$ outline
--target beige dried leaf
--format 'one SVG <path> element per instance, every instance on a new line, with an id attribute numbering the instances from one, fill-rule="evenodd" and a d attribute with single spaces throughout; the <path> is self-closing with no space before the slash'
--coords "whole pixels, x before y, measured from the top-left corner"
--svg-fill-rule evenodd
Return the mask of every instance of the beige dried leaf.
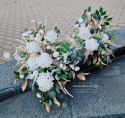
<path id="1" fill-rule="evenodd" d="M 15 85 L 17 83 L 17 79 L 15 79 L 14 82 Z"/>
<path id="2" fill-rule="evenodd" d="M 27 84 L 27 79 L 25 77 L 22 84 L 22 90 L 23 92 L 26 88 Z"/>
<path id="3" fill-rule="evenodd" d="M 45 51 L 45 47 L 47 43 L 46 40 L 42 46 L 42 50 Z"/>
<path id="4" fill-rule="evenodd" d="M 79 64 L 79 60 L 73 65 L 76 66 Z"/>
<path id="5" fill-rule="evenodd" d="M 50 111 L 50 107 L 45 101 L 45 106 L 48 113 Z"/>
<path id="6" fill-rule="evenodd" d="M 84 81 L 86 80 L 85 76 L 83 76 L 83 73 L 79 73 L 78 75 L 77 73 L 77 78 Z"/>
<path id="7" fill-rule="evenodd" d="M 56 98 L 55 96 L 53 99 L 53 102 L 59 106 L 60 106 L 60 103 Z"/>
<path id="8" fill-rule="evenodd" d="M 103 43 L 108 43 L 113 45 L 114 46 L 119 47 L 121 46 L 114 44 L 111 40 L 107 40 Z"/>
<path id="9" fill-rule="evenodd" d="M 94 65 L 97 61 L 97 57 L 96 55 L 93 59 L 93 63 Z"/>
<path id="10" fill-rule="evenodd" d="M 32 31 L 34 34 L 35 32 L 32 28 L 28 28 L 28 30 Z"/>
<path id="11" fill-rule="evenodd" d="M 25 74 L 27 72 L 26 68 L 23 72 L 22 70 L 19 71 L 20 75 L 23 74 Z"/>
<path id="12" fill-rule="evenodd" d="M 74 71 L 70 71 L 73 77 L 74 80 L 75 77 L 75 72 Z"/>
<path id="13" fill-rule="evenodd" d="M 91 20 L 91 13 L 89 12 L 87 12 L 87 21 L 90 22 Z"/>

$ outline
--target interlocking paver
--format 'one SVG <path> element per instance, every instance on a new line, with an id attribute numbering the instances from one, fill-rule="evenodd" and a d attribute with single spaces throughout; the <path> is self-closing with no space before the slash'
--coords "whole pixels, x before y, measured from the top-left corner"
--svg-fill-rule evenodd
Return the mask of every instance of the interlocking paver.
<path id="1" fill-rule="evenodd" d="M 56 23 L 57 23 L 58 27 L 60 27 L 61 33 L 59 37 L 61 39 L 67 40 L 66 39 L 67 35 L 74 29 L 74 22 L 83 14 L 84 10 L 90 6 L 92 7 L 92 12 L 93 12 L 101 6 L 107 11 L 108 16 L 114 17 L 109 27 L 108 28 L 110 31 L 125 26 L 125 0 L 100 0 L 102 1 L 96 0 L 0 0 L 0 48 L 2 48 L 2 52 L 0 49 L 0 61 L 1 59 L 0 64 L 1 63 L 12 60 L 14 58 L 7 59 L 7 60 L 2 57 L 3 53 L 4 50 L 4 52 L 8 50 L 14 53 L 14 48 L 10 48 L 13 47 L 13 42 L 17 46 L 20 44 L 14 39 L 20 39 L 21 37 L 20 33 L 25 27 L 29 27 L 29 26 L 33 27 L 33 24 L 30 23 L 30 20 L 35 19 L 44 23 L 44 20 L 47 14 L 48 19 L 47 26 L 46 27 L 47 31 L 51 30 Z"/>

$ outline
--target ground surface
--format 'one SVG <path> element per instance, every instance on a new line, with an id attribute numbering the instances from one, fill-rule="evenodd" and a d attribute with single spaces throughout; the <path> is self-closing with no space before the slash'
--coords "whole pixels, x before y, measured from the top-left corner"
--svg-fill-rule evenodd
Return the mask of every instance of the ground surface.
<path id="1" fill-rule="evenodd" d="M 12 55 L 9 59 L 6 59 L 2 56 L 4 52 L 9 52 L 13 54 L 15 49 L 14 49 L 13 45 L 14 43 L 17 47 L 19 44 L 15 39 L 20 39 L 21 36 L 20 33 L 26 27 L 32 26 L 31 25 L 30 20 L 35 19 L 38 21 L 44 21 L 46 15 L 48 15 L 48 17 L 47 30 L 51 30 L 56 23 L 57 23 L 60 28 L 61 32 L 60 37 L 62 39 L 66 39 L 68 33 L 72 31 L 74 26 L 74 22 L 83 14 L 84 9 L 88 8 L 88 6 L 92 6 L 92 11 L 95 11 L 95 9 L 99 9 L 100 6 L 102 6 L 109 16 L 114 17 L 109 28 L 107 29 L 112 30 L 120 28 L 125 26 L 125 0 L 100 0 L 102 1 L 96 0 L 0 0 L 0 63 L 8 62 L 9 61 L 13 60 L 13 59 Z"/>

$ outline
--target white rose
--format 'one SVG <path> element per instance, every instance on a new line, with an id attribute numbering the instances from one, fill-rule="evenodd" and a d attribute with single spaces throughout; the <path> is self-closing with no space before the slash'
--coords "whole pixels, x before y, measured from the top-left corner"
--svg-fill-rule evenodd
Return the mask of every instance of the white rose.
<path id="1" fill-rule="evenodd" d="M 80 67 L 75 67 L 75 71 L 81 70 L 80 69 Z"/>
<path id="2" fill-rule="evenodd" d="M 69 65 L 72 70 L 74 70 L 74 65 Z"/>

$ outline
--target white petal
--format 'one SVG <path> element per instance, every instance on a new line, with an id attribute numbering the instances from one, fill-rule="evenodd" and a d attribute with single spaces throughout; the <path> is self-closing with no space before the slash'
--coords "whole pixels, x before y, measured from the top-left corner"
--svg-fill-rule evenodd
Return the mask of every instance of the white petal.
<path id="1" fill-rule="evenodd" d="M 4 58 L 9 58 L 10 57 L 10 53 L 8 52 L 4 52 L 6 53 L 3 53 Z"/>
<path id="2" fill-rule="evenodd" d="M 76 71 L 80 70 L 80 67 L 76 67 L 75 70 Z"/>

